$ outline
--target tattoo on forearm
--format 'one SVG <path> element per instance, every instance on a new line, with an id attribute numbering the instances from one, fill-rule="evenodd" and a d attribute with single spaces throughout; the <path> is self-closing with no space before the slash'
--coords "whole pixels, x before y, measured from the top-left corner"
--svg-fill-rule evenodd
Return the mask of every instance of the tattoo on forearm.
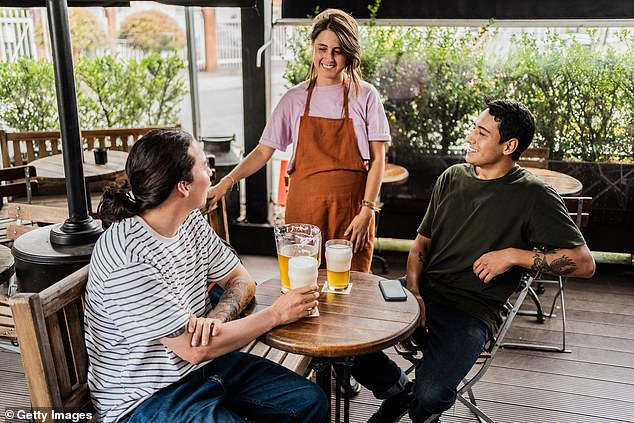
<path id="1" fill-rule="evenodd" d="M 560 276 L 566 275 L 574 272 L 577 268 L 577 264 L 570 258 L 564 254 L 559 257 L 552 258 L 549 264 L 546 258 L 550 255 L 556 254 L 558 250 L 547 250 L 541 253 L 536 253 L 533 258 L 534 260 L 531 268 L 540 272 Z"/>
<path id="2" fill-rule="evenodd" d="M 419 261 L 424 267 L 425 263 L 425 253 L 423 251 L 419 251 L 418 256 Z"/>
<path id="3" fill-rule="evenodd" d="M 243 279 L 237 279 L 228 283 L 217 305 L 207 316 L 208 317 L 215 318 L 225 322 L 235 319 L 243 309 L 247 306 L 254 294 L 251 283 Z"/>
<path id="4" fill-rule="evenodd" d="M 186 327 L 186 325 L 181 328 L 168 335 L 167 334 L 167 338 L 176 338 L 185 333 Z"/>

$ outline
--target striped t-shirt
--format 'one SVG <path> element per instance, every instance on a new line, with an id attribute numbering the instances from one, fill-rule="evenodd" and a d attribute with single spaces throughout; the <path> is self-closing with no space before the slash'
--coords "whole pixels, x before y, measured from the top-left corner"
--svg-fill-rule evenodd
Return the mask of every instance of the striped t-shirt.
<path id="1" fill-rule="evenodd" d="M 221 280 L 238 265 L 239 260 L 222 242 L 207 223 L 199 211 L 195 209 L 180 227 L 176 236 L 169 238 L 159 235 L 139 217 L 127 218 L 115 223 L 103 233 L 96 244 L 92 255 L 86 293 L 85 336 L 89 359 L 88 382 L 93 402 L 101 421 L 114 422 L 160 389 L 177 381 L 198 367 L 182 359 L 158 340 L 184 327 L 192 313 L 200 317 L 210 309 L 207 293 L 208 282 Z"/>

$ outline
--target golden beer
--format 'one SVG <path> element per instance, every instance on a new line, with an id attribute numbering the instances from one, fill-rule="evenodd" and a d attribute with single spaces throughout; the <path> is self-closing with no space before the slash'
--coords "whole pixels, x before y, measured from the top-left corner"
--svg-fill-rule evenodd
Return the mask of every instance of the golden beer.
<path id="1" fill-rule="evenodd" d="M 344 289 L 348 287 L 349 281 L 350 271 L 337 272 L 333 271 L 327 270 L 327 278 L 329 286 L 334 289 Z"/>
<path id="2" fill-rule="evenodd" d="M 288 292 L 290 289 L 290 281 L 288 275 L 288 264 L 289 258 L 300 256 L 310 256 L 318 260 L 319 248 L 318 246 L 312 246 L 291 244 L 283 246 L 277 255 L 280 272 L 280 276 L 282 287 L 281 286 L 282 292 Z"/>
<path id="3" fill-rule="evenodd" d="M 346 240 L 338 240 L 336 239 L 327 241 L 325 252 L 327 267 L 327 275 L 328 285 L 333 289 L 337 289 L 342 290 L 348 287 L 350 276 L 351 261 L 353 256 L 352 243 Z"/>

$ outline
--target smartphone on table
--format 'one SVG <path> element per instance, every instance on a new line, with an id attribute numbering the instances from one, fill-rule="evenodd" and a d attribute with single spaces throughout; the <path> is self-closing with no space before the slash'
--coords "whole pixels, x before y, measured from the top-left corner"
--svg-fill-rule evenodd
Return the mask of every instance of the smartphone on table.
<path id="1" fill-rule="evenodd" d="M 379 283 L 379 287 L 383 296 L 386 301 L 406 301 L 407 297 L 405 290 L 399 280 L 380 280 Z"/>

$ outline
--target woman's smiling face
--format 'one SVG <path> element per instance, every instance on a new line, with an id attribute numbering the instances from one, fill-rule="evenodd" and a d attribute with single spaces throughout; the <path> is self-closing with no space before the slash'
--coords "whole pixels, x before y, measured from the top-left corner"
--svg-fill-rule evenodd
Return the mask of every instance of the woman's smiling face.
<path id="1" fill-rule="evenodd" d="M 313 61 L 314 67 L 317 71 L 317 85 L 331 85 L 343 82 L 343 72 L 347 62 L 347 58 L 342 49 L 337 35 L 329 29 L 325 29 L 318 34 L 313 43 Z"/>

